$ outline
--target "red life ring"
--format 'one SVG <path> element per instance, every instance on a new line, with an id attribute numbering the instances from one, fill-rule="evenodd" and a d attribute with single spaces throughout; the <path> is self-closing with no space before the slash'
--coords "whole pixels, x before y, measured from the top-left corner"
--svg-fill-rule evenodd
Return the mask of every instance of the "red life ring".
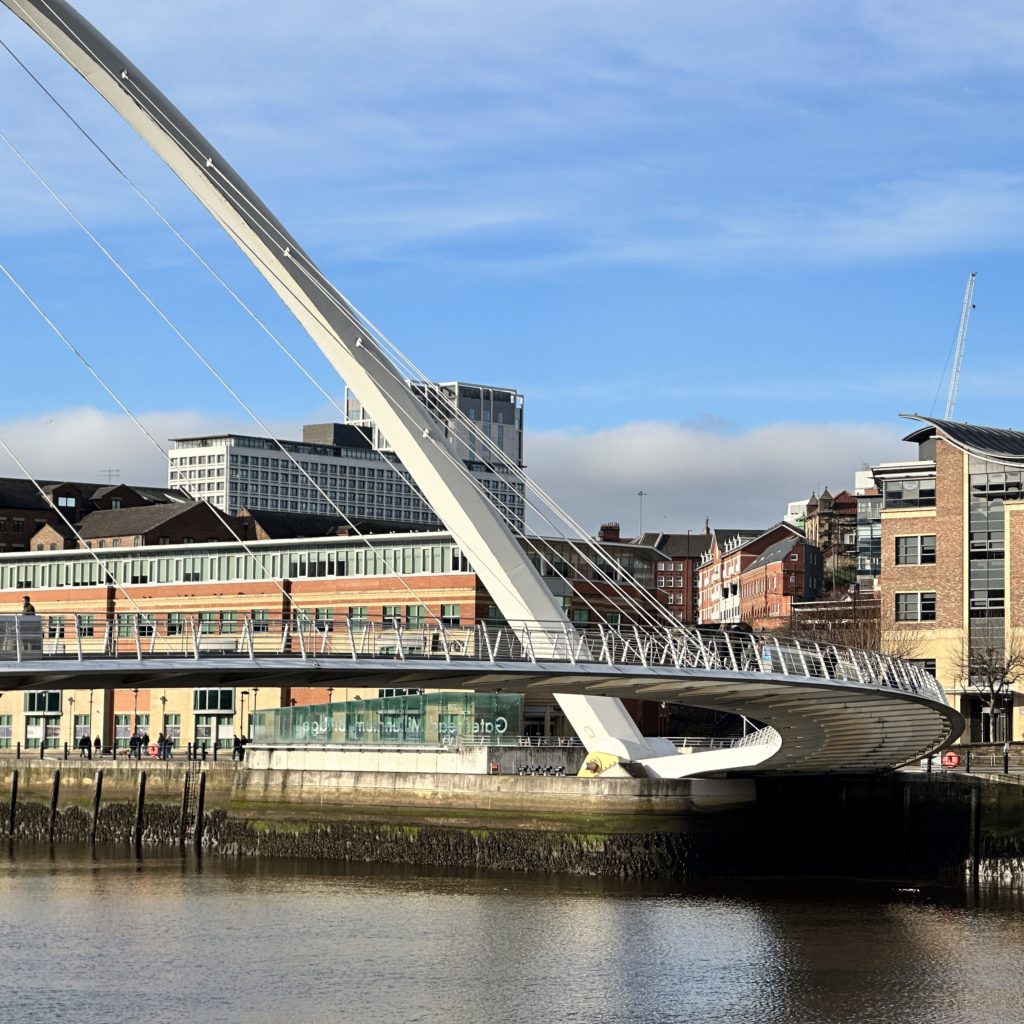
<path id="1" fill-rule="evenodd" d="M 941 765 L 945 768 L 955 768 L 959 766 L 960 762 L 960 755 L 954 751 L 948 750 L 941 755 Z"/>
<path id="2" fill-rule="evenodd" d="M 148 749 L 148 752 L 151 757 L 156 757 L 158 753 L 158 746 L 155 744 L 151 744 Z"/>

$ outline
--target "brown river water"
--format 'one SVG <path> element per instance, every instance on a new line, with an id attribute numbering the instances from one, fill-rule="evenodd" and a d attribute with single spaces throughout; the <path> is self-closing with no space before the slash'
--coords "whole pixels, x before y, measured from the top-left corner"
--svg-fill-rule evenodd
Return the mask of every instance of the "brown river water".
<path id="1" fill-rule="evenodd" d="M 606 880 L 229 859 L 146 853 L 138 860 L 125 851 L 19 846 L 0 847 L 0 1012 L 6 1021 L 102 1024 L 220 1021 L 252 1024 L 534 1022 L 706 1022 L 1017 1024 L 1024 1020 L 1024 895 L 1008 891 L 859 881 L 741 880 L 638 884 Z"/>

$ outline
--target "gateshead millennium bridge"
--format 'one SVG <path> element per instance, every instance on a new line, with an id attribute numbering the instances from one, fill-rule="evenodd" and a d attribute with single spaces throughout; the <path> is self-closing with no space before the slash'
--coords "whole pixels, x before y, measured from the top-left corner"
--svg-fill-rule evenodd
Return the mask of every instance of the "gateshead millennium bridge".
<path id="1" fill-rule="evenodd" d="M 605 559 L 590 537 L 468 418 L 454 426 L 435 416 L 439 406 L 417 368 L 331 284 L 306 252 L 218 151 L 126 56 L 64 0 L 0 0 L 79 73 L 142 138 L 204 205 L 284 302 L 349 386 L 388 443 L 381 453 L 396 456 L 469 560 L 508 626 L 447 627 L 441 620 L 419 630 L 364 623 L 327 633 L 296 616 L 274 624 L 246 622 L 235 635 L 209 635 L 185 616 L 168 628 L 168 611 L 141 610 L 130 624 L 98 622 L 44 639 L 40 619 L 9 617 L 3 621 L 0 688 L 20 688 L 189 686 L 239 682 L 321 685 L 371 679 L 376 685 L 551 693 L 588 750 L 637 765 L 637 772 L 666 777 L 735 770 L 806 772 L 887 769 L 953 742 L 964 725 L 933 678 L 910 663 L 862 651 L 774 638 L 708 636 L 678 626 L 650 596 Z M 600 580 L 622 600 L 615 624 L 582 629 L 572 623 L 519 541 L 549 560 L 538 537 L 518 537 L 492 497 L 468 471 L 452 439 L 463 432 L 480 444 L 484 457 L 522 484 L 532 510 L 567 525 L 591 579 Z M 675 702 L 743 714 L 764 726 L 735 748 L 685 755 L 665 740 L 642 736 L 621 704 L 622 697 Z M 201 353 L 4 135 L 4 141 L 183 343 L 217 376 Z M 108 155 L 109 163 L 154 210 L 151 203 Z M 64 342 L 68 338 L 32 303 Z"/>
<path id="2" fill-rule="evenodd" d="M 640 764 L 649 774 L 670 777 L 744 769 L 766 772 L 812 772 L 881 770 L 920 757 L 958 736 L 962 723 L 931 674 L 905 661 L 855 649 L 749 634 L 711 633 L 683 628 L 655 630 L 592 628 L 582 631 L 560 624 L 523 623 L 498 626 L 404 628 L 397 624 L 361 622 L 324 630 L 312 621 L 240 620 L 236 632 L 212 634 L 192 616 L 177 620 L 168 634 L 166 611 L 97 623 L 91 614 L 85 631 L 77 628 L 77 616 L 64 615 L 65 635 L 46 639 L 40 617 L 0 616 L 0 688 L 30 689 L 260 685 L 391 686 L 558 695 L 588 749 Z M 682 756 L 666 741 L 643 736 L 613 714 L 620 697 L 674 702 L 740 714 L 765 725 L 734 747 Z"/>

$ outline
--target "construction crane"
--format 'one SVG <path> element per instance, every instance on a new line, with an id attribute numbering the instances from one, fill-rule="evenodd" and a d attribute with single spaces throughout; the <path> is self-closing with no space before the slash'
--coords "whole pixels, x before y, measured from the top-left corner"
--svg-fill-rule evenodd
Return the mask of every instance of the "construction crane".
<path id="1" fill-rule="evenodd" d="M 975 307 L 972 301 L 977 272 L 971 272 L 967 281 L 959 324 L 951 373 L 944 418 L 947 420 L 951 419 L 956 399 L 970 313 Z"/>

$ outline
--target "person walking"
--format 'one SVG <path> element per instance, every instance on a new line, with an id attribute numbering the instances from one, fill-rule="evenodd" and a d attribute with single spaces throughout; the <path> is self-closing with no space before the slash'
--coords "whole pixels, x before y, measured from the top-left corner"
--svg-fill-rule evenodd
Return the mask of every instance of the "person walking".
<path id="1" fill-rule="evenodd" d="M 80 759 L 89 759 L 91 752 L 91 745 L 89 737 L 87 735 L 83 734 L 80 738 L 78 745 L 80 752 Z"/>
<path id="2" fill-rule="evenodd" d="M 20 614 L 33 616 L 37 613 L 30 599 L 26 594 L 23 598 L 23 605 Z"/>

